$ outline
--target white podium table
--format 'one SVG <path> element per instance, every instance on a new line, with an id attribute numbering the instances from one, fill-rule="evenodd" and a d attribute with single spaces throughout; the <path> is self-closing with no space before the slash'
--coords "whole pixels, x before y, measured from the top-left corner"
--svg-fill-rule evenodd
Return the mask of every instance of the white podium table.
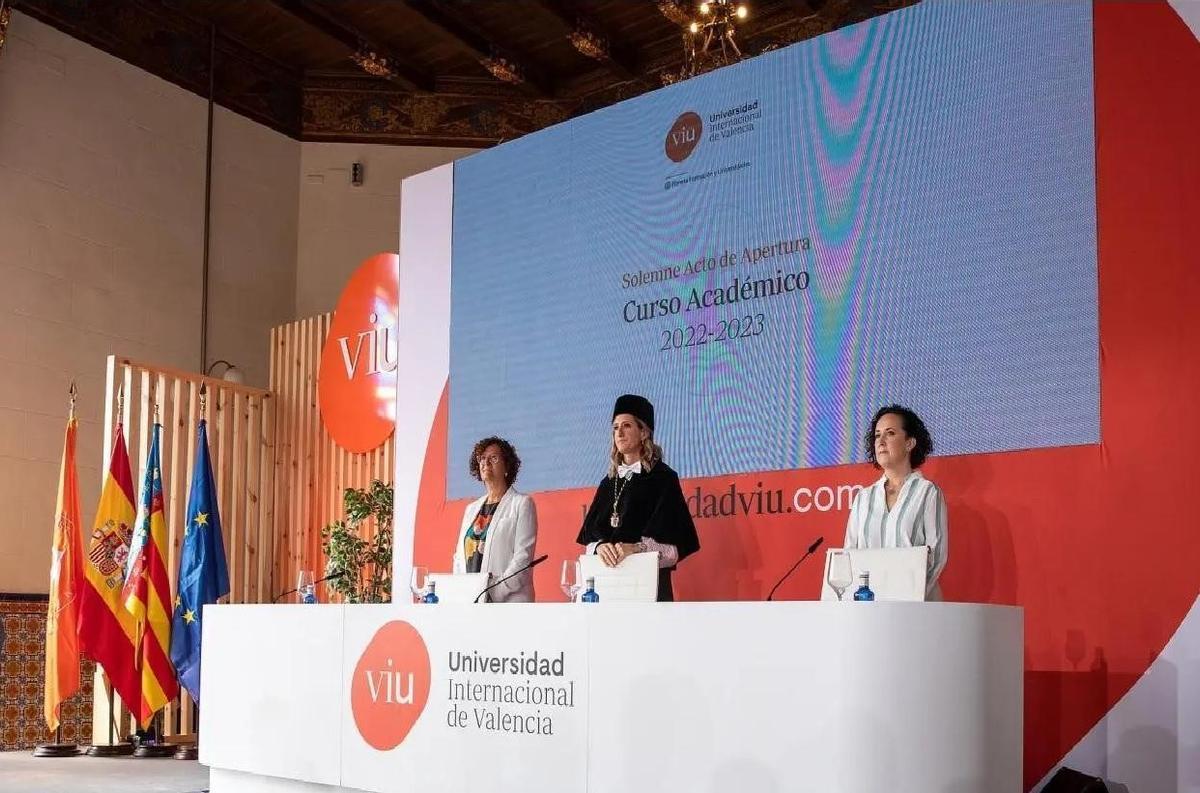
<path id="1" fill-rule="evenodd" d="M 204 615 L 200 760 L 211 768 L 212 793 L 334 793 L 338 791 L 630 792 L 818 791 L 822 793 L 948 793 L 962 791 L 1019 793 L 1022 779 L 1023 617 L 1018 608 L 948 603 L 746 603 L 417 605 L 207 606 Z"/>

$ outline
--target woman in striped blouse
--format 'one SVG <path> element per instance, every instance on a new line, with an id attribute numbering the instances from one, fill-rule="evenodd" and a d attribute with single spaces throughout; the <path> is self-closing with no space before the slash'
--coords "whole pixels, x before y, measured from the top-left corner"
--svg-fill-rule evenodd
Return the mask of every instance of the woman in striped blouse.
<path id="1" fill-rule="evenodd" d="M 942 491 L 917 470 L 933 450 L 933 444 L 927 427 L 914 411 L 898 405 L 889 405 L 877 411 L 865 439 L 868 460 L 884 473 L 881 478 L 855 495 L 850 512 L 844 544 L 845 548 L 885 548 L 929 546 L 926 592 L 926 600 L 941 600 L 941 593 L 937 581 L 947 561 L 947 509 Z"/>

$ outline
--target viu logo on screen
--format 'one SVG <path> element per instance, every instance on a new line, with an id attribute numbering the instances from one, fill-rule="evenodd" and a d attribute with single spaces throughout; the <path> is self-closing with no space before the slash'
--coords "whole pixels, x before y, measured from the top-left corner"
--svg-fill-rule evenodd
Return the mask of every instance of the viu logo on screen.
<path id="1" fill-rule="evenodd" d="M 696 148 L 702 137 L 703 131 L 703 123 L 701 117 L 693 111 L 687 111 L 680 115 L 675 121 L 668 132 L 664 144 L 666 156 L 673 162 L 678 163 L 682 162 L 688 158 Z"/>

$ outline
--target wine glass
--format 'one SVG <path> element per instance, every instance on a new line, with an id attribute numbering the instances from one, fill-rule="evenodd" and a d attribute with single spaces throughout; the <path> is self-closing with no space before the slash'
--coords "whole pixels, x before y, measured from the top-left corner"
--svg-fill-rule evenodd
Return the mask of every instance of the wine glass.
<path id="1" fill-rule="evenodd" d="M 314 579 L 312 571 L 308 570 L 299 571 L 296 589 L 299 595 L 300 602 L 308 604 L 316 603 Z"/>
<path id="2" fill-rule="evenodd" d="M 561 587 L 569 602 L 574 602 L 580 588 L 580 573 L 578 560 L 573 559 L 563 560 L 561 579 Z"/>
<path id="3" fill-rule="evenodd" d="M 828 585 L 836 592 L 839 601 L 843 601 L 843 595 L 853 582 L 853 571 L 849 554 L 843 550 L 835 550 L 830 552 L 827 576 Z"/>
<path id="4" fill-rule="evenodd" d="M 428 590 L 428 568 L 421 566 L 414 566 L 412 569 L 410 583 L 410 589 L 416 602 L 423 602 L 425 596 Z"/>

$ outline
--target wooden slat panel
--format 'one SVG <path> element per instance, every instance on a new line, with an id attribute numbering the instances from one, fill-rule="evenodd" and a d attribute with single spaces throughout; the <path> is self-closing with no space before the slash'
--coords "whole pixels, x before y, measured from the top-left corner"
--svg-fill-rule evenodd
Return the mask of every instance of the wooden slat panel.
<path id="1" fill-rule="evenodd" d="M 282 584 L 281 538 L 286 530 L 284 480 L 281 475 L 285 441 L 284 434 L 285 418 L 280 400 L 274 398 L 271 413 L 275 421 L 274 444 L 267 462 L 270 468 L 270 476 L 273 486 L 270 491 L 271 509 L 278 519 L 271 536 L 270 569 L 271 590 L 272 597 L 285 588 Z M 283 381 L 286 326 L 271 329 L 271 361 L 270 384 L 273 393 L 278 394 L 286 392 Z"/>
<path id="2" fill-rule="evenodd" d="M 176 591 L 186 506 L 196 449 L 196 426 L 201 416 L 199 391 L 202 384 L 207 387 L 210 453 L 215 468 L 218 508 L 223 519 L 233 601 L 263 600 L 270 577 L 271 550 L 275 529 L 273 518 L 274 404 L 271 392 L 109 355 L 106 383 L 104 466 L 111 453 L 112 430 L 118 420 L 124 423 L 137 492 L 144 477 L 157 406 L 161 426 L 161 474 L 164 479 L 164 511 L 168 529 L 167 564 L 172 591 Z M 196 710 L 186 692 L 164 709 L 163 726 L 168 736 L 194 735 Z M 99 684 L 93 706 L 93 738 L 99 743 L 108 743 L 108 710 L 106 688 Z M 122 735 L 131 728 L 132 716 L 118 699 L 113 714 Z M 118 393 L 125 397 L 121 411 L 116 410 Z"/>
<path id="3" fill-rule="evenodd" d="M 245 522 L 246 527 L 245 556 L 245 577 L 246 581 L 245 602 L 252 603 L 260 602 L 261 577 L 259 573 L 260 525 L 260 503 L 262 496 L 262 478 L 261 455 L 263 398 L 249 398 L 247 402 L 247 426 L 245 450 L 246 477 Z"/>
<path id="4" fill-rule="evenodd" d="M 302 320 L 298 326 L 298 354 L 295 359 L 296 365 L 297 400 L 294 424 L 296 442 L 294 448 L 296 467 L 295 478 L 291 489 L 296 506 L 296 522 L 292 529 L 292 549 L 298 570 L 311 570 L 305 550 L 305 538 L 307 526 L 308 504 L 306 495 L 307 465 L 306 455 L 311 439 L 307 436 L 308 394 L 307 372 L 311 353 L 309 341 L 309 320 Z"/>
<path id="5" fill-rule="evenodd" d="M 269 601 L 283 589 L 277 567 L 279 527 L 275 519 L 276 514 L 282 514 L 276 476 L 280 450 L 278 431 L 279 400 L 271 395 L 264 397 L 263 436 L 260 452 L 260 458 L 263 471 L 263 497 L 260 503 L 260 518 L 262 525 L 262 547 L 264 551 L 260 556 L 260 571 L 262 600 Z M 279 393 L 281 384 L 283 328 L 278 327 L 271 330 L 270 367 L 270 383 L 272 394 Z"/>
<path id="6" fill-rule="evenodd" d="M 310 318 L 302 322 L 302 385 L 303 393 L 300 430 L 301 444 L 301 470 L 298 489 L 301 507 L 298 554 L 300 554 L 302 569 L 311 570 L 315 577 L 320 577 L 310 550 L 312 511 L 312 452 L 315 441 L 312 432 L 315 401 L 312 386 L 315 381 L 314 359 L 319 360 L 314 353 L 314 319 Z"/>
<path id="7" fill-rule="evenodd" d="M 245 424 L 249 420 L 243 411 L 244 396 L 235 392 L 229 396 L 227 418 L 231 427 L 230 442 L 226 449 L 231 487 L 228 497 L 230 505 L 227 533 L 230 559 L 230 603 L 244 603 L 245 579 L 245 455 L 244 450 Z"/>
<path id="8" fill-rule="evenodd" d="M 157 391 L 162 401 L 160 417 L 162 428 L 161 445 L 164 522 L 167 530 L 166 557 L 165 561 L 170 594 L 177 591 L 178 555 L 175 537 L 178 531 L 174 512 L 179 509 L 176 478 L 178 439 L 182 434 L 176 424 L 176 408 L 179 399 L 180 381 L 174 377 L 159 372 L 157 379 Z M 166 736 L 178 735 L 178 698 L 165 705 L 163 721 Z M 169 610 L 174 606 L 167 604 Z"/>
<path id="9" fill-rule="evenodd" d="M 135 448 L 136 439 L 133 435 L 134 424 L 131 418 L 137 397 L 135 390 L 135 370 L 130 367 L 125 367 L 122 372 L 122 395 L 119 401 L 121 403 L 120 418 L 126 433 L 126 452 Z M 119 695 L 114 692 L 115 718 L 121 736 L 129 734 L 131 721 L 130 712 Z M 105 464 L 107 471 L 107 460 Z"/>
<path id="10" fill-rule="evenodd" d="M 277 327 L 272 334 L 272 363 L 271 386 L 275 420 L 274 439 L 274 538 L 276 545 L 272 568 L 275 575 L 275 592 L 293 587 L 300 569 L 309 569 L 315 573 L 324 569 L 320 532 L 323 527 L 342 516 L 343 491 L 348 487 L 367 488 L 374 479 L 391 482 L 394 468 L 394 445 L 391 439 L 372 452 L 361 454 L 347 453 L 330 438 L 321 421 L 317 392 L 321 351 L 333 321 L 330 314 Z M 364 527 L 364 536 L 370 538 L 376 529 L 373 525 Z M 318 594 L 332 600 L 327 591 Z"/>
<path id="11" fill-rule="evenodd" d="M 260 598 L 261 602 L 270 601 L 281 588 L 274 572 L 274 547 L 276 503 L 275 496 L 275 438 L 277 406 L 277 399 L 268 397 L 264 399 L 263 411 L 262 440 L 260 447 L 260 466 L 263 472 L 262 481 L 262 490 L 263 496 L 260 502 L 260 546 L 263 550 L 259 559 Z"/>
<path id="12" fill-rule="evenodd" d="M 318 317 L 307 320 L 308 325 L 307 338 L 309 355 L 306 364 L 306 411 L 305 434 L 309 441 L 306 451 L 305 503 L 306 507 L 304 542 L 304 553 L 307 566 L 314 571 L 314 578 L 323 577 L 324 561 L 320 553 L 318 524 L 321 516 L 317 509 L 319 486 L 319 473 L 318 469 L 320 433 L 321 426 L 318 401 L 317 384 L 323 338 Z"/>
<path id="13" fill-rule="evenodd" d="M 203 384 L 196 380 L 189 380 L 187 387 L 187 439 L 186 437 L 188 494 L 184 496 L 184 508 L 181 512 L 180 522 L 176 526 L 176 531 L 180 536 L 181 543 L 186 515 L 186 502 L 190 495 L 191 473 L 195 464 L 198 436 L 199 421 L 207 416 L 201 410 L 201 400 L 200 391 Z M 193 735 L 196 729 L 194 705 L 190 696 L 185 690 L 181 690 L 179 701 L 180 735 Z"/>
<path id="14" fill-rule="evenodd" d="M 235 546 L 231 539 L 229 522 L 233 515 L 232 463 L 233 451 L 233 440 L 232 436 L 233 416 L 232 393 L 227 388 L 219 388 L 217 392 L 216 415 L 219 425 L 215 474 L 221 507 L 221 520 L 231 588 L 230 595 L 225 598 L 225 602 L 236 602 L 233 598 L 233 573 L 236 554 Z"/>
<path id="15" fill-rule="evenodd" d="M 286 512 L 281 533 L 281 544 L 283 548 L 280 588 L 287 589 L 294 586 L 299 567 L 295 552 L 294 536 L 299 520 L 298 500 L 293 489 L 299 472 L 295 457 L 297 430 L 296 419 L 297 395 L 302 391 L 297 373 L 300 365 L 299 326 L 294 323 L 285 327 L 286 345 L 282 365 L 284 373 L 284 387 L 281 403 L 281 424 L 284 441 L 283 454 L 283 465 L 278 473 L 277 482 Z"/>

